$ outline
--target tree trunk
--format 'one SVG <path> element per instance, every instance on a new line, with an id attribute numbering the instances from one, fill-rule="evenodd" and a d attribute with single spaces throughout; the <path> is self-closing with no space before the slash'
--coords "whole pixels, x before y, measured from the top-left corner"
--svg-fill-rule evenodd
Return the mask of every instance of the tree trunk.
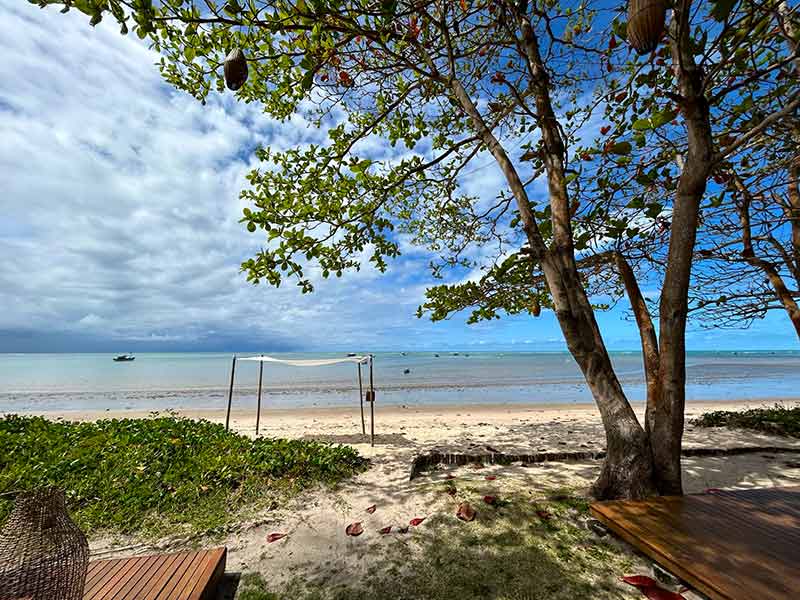
<path id="1" fill-rule="evenodd" d="M 742 201 L 738 208 L 742 232 L 742 256 L 750 265 L 762 271 L 766 276 L 776 295 L 782 304 L 800 339 L 800 309 L 785 284 L 783 278 L 776 267 L 770 262 L 756 255 L 752 240 L 750 209 L 752 197 L 744 182 L 740 179 L 738 175 L 734 174 L 734 183 L 742 196 Z"/>
<path id="2" fill-rule="evenodd" d="M 654 404 L 650 435 L 654 464 L 656 484 L 661 495 L 682 495 L 681 466 L 681 449 L 684 421 L 685 397 L 685 331 L 688 312 L 688 293 L 700 205 L 713 164 L 713 143 L 708 104 L 703 92 L 702 73 L 695 63 L 690 36 L 690 22 L 691 1 L 684 0 L 676 3 L 670 28 L 673 65 L 681 97 L 680 107 L 684 115 L 687 129 L 688 148 L 679 179 L 673 206 L 669 248 L 660 304 L 659 349 L 660 362 L 658 399 Z"/>
<path id="3" fill-rule="evenodd" d="M 626 290 L 637 325 L 639 329 L 646 383 L 646 399 L 645 430 L 649 436 L 654 426 L 653 422 L 657 413 L 656 408 L 660 391 L 659 378 L 660 361 L 657 336 L 651 315 L 632 269 L 628 262 L 621 253 L 617 251 L 615 258 L 617 268 Z"/>
<path id="4" fill-rule="evenodd" d="M 581 369 L 600 411 L 606 433 L 608 451 L 602 473 L 593 490 L 601 498 L 642 498 L 654 493 L 652 460 L 646 435 L 624 394 L 613 368 L 575 263 L 563 162 L 563 148 L 556 118 L 550 101 L 548 84 L 537 48 L 530 49 L 539 65 L 533 64 L 537 107 L 547 113 L 540 123 L 548 154 L 546 163 L 555 237 L 554 248 L 548 248 L 541 237 L 525 187 L 505 150 L 489 128 L 460 82 L 454 77 L 450 82 L 454 95 L 500 167 L 516 200 L 522 223 L 532 255 L 541 262 L 543 271 L 568 348 Z M 536 43 L 530 25 L 523 15 L 523 31 L 527 43 Z"/>

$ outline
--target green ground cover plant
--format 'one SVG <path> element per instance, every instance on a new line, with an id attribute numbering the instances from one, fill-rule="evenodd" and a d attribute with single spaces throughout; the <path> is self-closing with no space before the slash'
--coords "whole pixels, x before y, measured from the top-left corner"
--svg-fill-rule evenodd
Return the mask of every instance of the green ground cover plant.
<path id="1" fill-rule="evenodd" d="M 367 462 L 354 448 L 307 441 L 263 438 L 253 439 L 226 430 L 222 425 L 169 415 L 143 419 L 112 419 L 93 422 L 70 422 L 31 416 L 8 415 L 0 421 L 0 523 L 12 507 L 13 492 L 44 486 L 56 486 L 65 489 L 69 509 L 77 523 L 87 532 L 102 530 L 123 533 L 165 533 L 164 527 L 175 526 L 194 531 L 205 531 L 231 521 L 244 510 L 264 507 L 309 487 L 320 484 L 333 485 L 366 469 Z"/>
<path id="2" fill-rule="evenodd" d="M 695 425 L 703 427 L 726 427 L 750 429 L 780 435 L 794 437 L 800 437 L 800 406 L 789 407 L 778 404 L 769 408 L 757 408 L 744 411 L 715 411 L 704 414 L 693 421 Z"/>

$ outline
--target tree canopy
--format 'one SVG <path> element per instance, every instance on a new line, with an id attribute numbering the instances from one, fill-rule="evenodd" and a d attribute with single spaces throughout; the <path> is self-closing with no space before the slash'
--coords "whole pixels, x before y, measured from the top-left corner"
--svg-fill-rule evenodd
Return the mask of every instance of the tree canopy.
<path id="1" fill-rule="evenodd" d="M 754 148 L 768 148 L 765 136 L 798 110 L 797 78 L 785 75 L 798 54 L 794 34 L 773 35 L 774 28 L 797 17 L 782 1 L 672 2 L 669 22 L 651 43 L 655 50 L 637 56 L 624 41 L 628 26 L 625 8 L 614 2 L 557 0 L 231 0 L 221 5 L 209 0 L 41 0 L 83 10 L 95 24 L 107 13 L 151 43 L 162 55 L 160 66 L 166 80 L 202 101 L 225 88 L 223 61 L 233 50 L 245 55 L 250 79 L 234 84 L 239 101 L 260 103 L 267 115 L 282 120 L 300 117 L 327 133 L 327 142 L 257 150 L 261 166 L 249 174 L 242 225 L 265 239 L 263 249 L 241 265 L 250 281 L 278 285 L 290 279 L 306 293 L 314 289 L 309 269 L 337 276 L 368 263 L 383 271 L 405 242 L 427 248 L 433 256 L 431 271 L 444 282 L 431 288 L 420 311 L 437 320 L 470 308 L 472 321 L 551 307 L 600 410 L 607 436 L 607 459 L 594 491 L 600 496 L 642 496 L 654 492 L 681 493 L 680 454 L 685 396 L 685 331 L 697 227 L 714 225 L 726 236 L 728 211 L 705 218 L 704 210 L 728 206 L 706 193 L 709 181 L 728 182 L 733 165 Z M 640 331 L 648 389 L 645 424 L 638 421 L 620 385 L 593 312 L 624 295 L 628 296 Z M 659 284 L 658 329 L 639 285 L 642 281 Z M 664 13 L 668 3 L 655 1 L 650 6 Z"/>

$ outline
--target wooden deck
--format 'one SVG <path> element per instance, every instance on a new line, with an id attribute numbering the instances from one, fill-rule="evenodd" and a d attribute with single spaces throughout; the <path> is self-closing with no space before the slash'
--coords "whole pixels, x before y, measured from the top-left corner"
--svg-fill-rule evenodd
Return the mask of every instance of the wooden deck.
<path id="1" fill-rule="evenodd" d="M 615 501 L 591 504 L 591 513 L 617 534 L 665 568 L 713 600 L 783 600 L 797 597 L 800 592 L 800 487 L 734 491 L 716 491 L 709 494 L 654 498 L 643 501 Z"/>
<path id="2" fill-rule="evenodd" d="M 210 600 L 215 597 L 216 588 L 225 570 L 226 547 L 208 550 L 94 561 L 89 564 L 84 592 L 84 600 Z"/>

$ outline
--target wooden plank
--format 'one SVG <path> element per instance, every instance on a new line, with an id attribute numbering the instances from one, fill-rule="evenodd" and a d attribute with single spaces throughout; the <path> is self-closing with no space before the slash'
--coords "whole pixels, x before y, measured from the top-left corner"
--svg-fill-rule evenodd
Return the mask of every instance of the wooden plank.
<path id="1" fill-rule="evenodd" d="M 673 573 L 714 600 L 787 599 L 800 587 L 800 554 L 796 551 L 800 543 L 800 488 L 737 492 L 720 492 L 704 495 L 653 498 L 642 501 L 620 501 L 593 503 L 591 513 L 618 535 Z"/>
<path id="2" fill-rule="evenodd" d="M 84 600 L 207 600 L 211 598 L 224 571 L 226 551 L 224 547 L 215 549 L 97 561 L 90 563 L 87 573 L 87 584 L 84 591 Z"/>
<path id="3" fill-rule="evenodd" d="M 195 578 L 202 572 L 206 557 L 204 553 L 197 553 L 192 559 L 191 566 L 184 573 L 173 590 L 169 595 L 164 596 L 164 600 L 185 600 L 188 596 L 188 592 L 190 592 L 195 582 Z M 185 589 L 188 587 L 188 591 Z"/>
<path id="4" fill-rule="evenodd" d="M 84 593 L 89 592 L 97 582 L 108 576 L 110 572 L 121 566 L 121 559 L 116 559 L 114 560 L 106 560 L 90 562 L 87 569 L 87 575 L 84 587 Z"/>
<path id="5" fill-rule="evenodd" d="M 226 564 L 227 550 L 226 546 L 212 550 L 209 554 L 209 559 L 205 568 L 198 578 L 194 587 L 188 597 L 188 600 L 206 600 L 212 596 L 209 590 L 215 590 L 218 585 L 221 578 L 224 574 Z M 209 582 L 206 586 L 201 585 L 203 581 Z"/>
<path id="6" fill-rule="evenodd" d="M 109 577 L 101 579 L 89 595 L 84 595 L 84 600 L 90 600 L 112 598 L 111 591 L 118 585 L 120 581 L 124 581 L 129 576 L 129 572 L 136 569 L 139 561 L 138 558 L 133 558 L 122 561 L 120 567 Z"/>
<path id="7" fill-rule="evenodd" d="M 182 571 L 182 565 L 188 560 L 190 560 L 191 552 L 183 552 L 170 555 L 172 561 L 167 563 L 160 575 L 154 578 L 151 584 L 145 591 L 142 600 L 157 600 L 164 589 L 169 583 L 171 579 L 177 573 Z"/>

